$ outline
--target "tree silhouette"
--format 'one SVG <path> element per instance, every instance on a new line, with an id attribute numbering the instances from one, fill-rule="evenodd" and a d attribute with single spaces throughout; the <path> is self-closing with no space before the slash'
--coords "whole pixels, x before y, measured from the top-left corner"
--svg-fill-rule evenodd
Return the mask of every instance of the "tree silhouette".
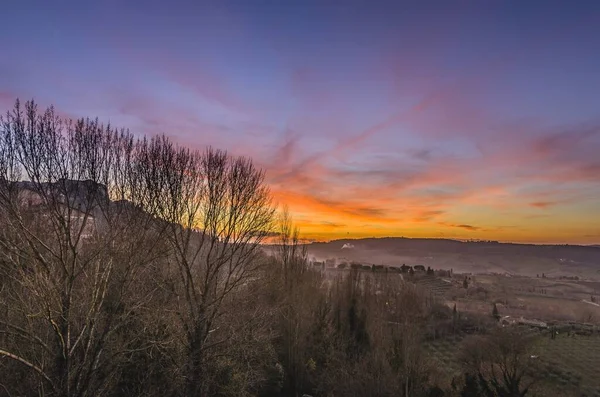
<path id="1" fill-rule="evenodd" d="M 500 320 L 500 316 L 496 303 L 494 303 L 493 306 L 492 312 L 492 316 L 498 321 Z"/>

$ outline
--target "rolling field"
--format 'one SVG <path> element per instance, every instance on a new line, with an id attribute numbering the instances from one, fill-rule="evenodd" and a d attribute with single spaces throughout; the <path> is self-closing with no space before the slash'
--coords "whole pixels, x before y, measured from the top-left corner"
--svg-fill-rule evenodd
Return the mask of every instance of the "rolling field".
<path id="1" fill-rule="evenodd" d="M 455 302 L 459 311 L 485 314 L 490 313 L 492 303 L 497 303 L 500 314 L 504 316 L 532 318 L 544 321 L 573 321 L 587 323 L 595 323 L 600 321 L 600 306 L 591 301 L 593 297 L 600 296 L 599 282 L 565 280 L 539 277 L 511 277 L 487 274 L 487 275 L 474 275 L 467 294 L 460 286 L 455 286 L 448 296 L 447 305 L 452 306 Z"/>
<path id="2" fill-rule="evenodd" d="M 373 238 L 353 240 L 349 239 L 307 244 L 308 254 L 320 260 L 331 258 L 342 258 L 349 262 L 354 261 L 369 264 L 400 266 L 401 264 L 430 266 L 435 269 L 453 270 L 457 273 L 505 273 L 530 277 L 545 273 L 548 277 L 557 278 L 561 276 L 576 276 L 582 279 L 600 281 L 600 248 L 596 247 L 555 245 L 536 245 L 501 243 L 464 242 L 443 239 Z M 350 244 L 351 249 L 344 249 L 345 244 Z"/>
<path id="3" fill-rule="evenodd" d="M 554 340 L 550 339 L 548 335 L 544 334 L 539 338 L 537 347 L 542 375 L 542 380 L 532 388 L 532 396 L 575 396 L 600 397 L 600 336 L 574 336 L 560 335 Z M 454 376 L 462 374 L 460 363 L 458 359 L 463 336 L 459 335 L 429 342 L 425 345 L 426 353 L 435 365 L 450 379 Z"/>
<path id="4" fill-rule="evenodd" d="M 415 280 L 415 284 L 431 292 L 435 297 L 440 298 L 444 297 L 447 292 L 452 288 L 452 283 L 448 281 L 444 281 L 443 279 L 436 277 L 430 277 L 426 276 Z"/>
<path id="5" fill-rule="evenodd" d="M 540 357 L 546 365 L 547 375 L 552 379 L 563 385 L 571 385 L 579 388 L 581 392 L 588 396 L 600 397 L 600 336 L 576 336 L 570 337 L 566 336 L 560 336 L 553 340 L 549 338 L 544 338 L 540 343 Z"/>

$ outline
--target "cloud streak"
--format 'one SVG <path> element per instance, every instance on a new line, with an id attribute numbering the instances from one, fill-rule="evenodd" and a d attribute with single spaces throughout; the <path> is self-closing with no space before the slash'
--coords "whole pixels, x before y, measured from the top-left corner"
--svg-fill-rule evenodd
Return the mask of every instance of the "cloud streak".
<path id="1" fill-rule="evenodd" d="M 278 203 L 289 205 L 308 239 L 374 235 L 445 236 L 521 241 L 598 243 L 595 225 L 600 224 L 600 123 L 597 112 L 600 24 L 593 24 L 597 9 L 550 7 L 541 13 L 533 7 L 479 4 L 447 9 L 437 14 L 420 6 L 374 7 L 366 3 L 352 5 L 345 11 L 326 5 L 271 6 L 228 4 L 200 9 L 190 3 L 173 9 L 163 3 L 149 4 L 142 16 L 134 6 L 99 4 L 94 13 L 113 18 L 115 27 L 108 33 L 88 11 L 65 7 L 33 7 L 30 16 L 9 4 L 0 37 L 11 37 L 35 16 L 39 22 L 37 35 L 24 34 L 10 40 L 10 55 L 0 60 L 0 80 L 0 107 L 11 107 L 16 96 L 34 97 L 44 105 L 52 102 L 66 115 L 98 117 L 139 134 L 165 133 L 179 143 L 200 149 L 210 144 L 253 159 L 266 170 L 267 180 Z M 53 38 L 56 23 L 61 25 L 60 40 Z"/>

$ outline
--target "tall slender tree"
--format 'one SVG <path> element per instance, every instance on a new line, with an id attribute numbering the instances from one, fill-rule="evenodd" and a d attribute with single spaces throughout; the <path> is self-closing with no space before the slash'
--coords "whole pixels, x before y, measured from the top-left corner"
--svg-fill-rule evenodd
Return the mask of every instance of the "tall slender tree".
<path id="1" fill-rule="evenodd" d="M 259 245 L 271 231 L 274 211 L 269 191 L 264 182 L 264 173 L 255 167 L 249 159 L 232 157 L 225 152 L 209 148 L 203 153 L 176 146 L 163 136 L 140 143 L 137 166 L 144 177 L 140 187 L 151 197 L 147 209 L 168 225 L 166 239 L 171 249 L 172 273 L 171 287 L 176 305 L 177 319 L 182 328 L 186 363 L 184 372 L 185 394 L 189 396 L 205 396 L 210 394 L 215 382 L 215 347 L 226 346 L 244 324 L 233 327 L 223 322 L 227 307 L 232 309 L 232 299 L 259 275 L 262 251 Z"/>

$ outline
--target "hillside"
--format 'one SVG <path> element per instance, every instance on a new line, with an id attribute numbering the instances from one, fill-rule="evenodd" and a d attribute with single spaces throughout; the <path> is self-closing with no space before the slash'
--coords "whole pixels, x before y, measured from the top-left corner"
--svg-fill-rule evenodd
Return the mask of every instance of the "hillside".
<path id="1" fill-rule="evenodd" d="M 556 277 L 565 276 L 577 276 L 581 278 L 600 279 L 600 247 L 568 245 L 541 245 L 486 242 L 466 242 L 444 239 L 378 238 L 352 240 L 347 239 L 325 242 L 307 244 L 309 254 L 318 259 L 337 258 L 341 260 L 366 262 L 371 264 L 400 265 L 404 263 L 413 265 L 418 264 L 439 269 L 453 269 L 457 272 L 468 272 L 477 273 L 492 272 L 531 276 L 544 273 L 548 276 Z"/>

